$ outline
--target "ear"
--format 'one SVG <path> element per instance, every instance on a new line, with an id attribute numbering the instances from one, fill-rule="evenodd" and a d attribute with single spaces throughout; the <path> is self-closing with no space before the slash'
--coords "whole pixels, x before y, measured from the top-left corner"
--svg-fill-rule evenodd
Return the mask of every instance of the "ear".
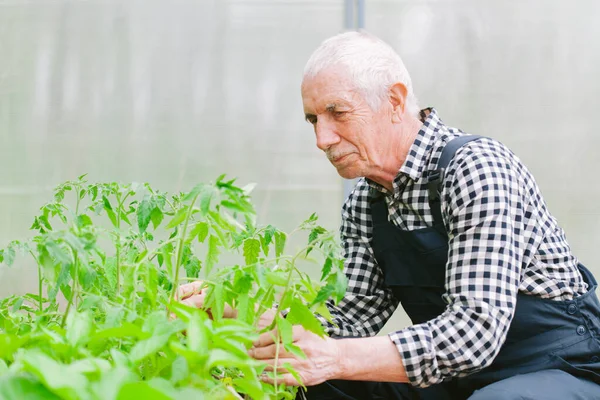
<path id="1" fill-rule="evenodd" d="M 402 83 L 399 82 L 390 87 L 389 92 L 389 100 L 392 107 L 392 122 L 400 122 L 403 118 L 405 110 L 405 106 L 407 97 L 407 90 L 406 86 Z"/>

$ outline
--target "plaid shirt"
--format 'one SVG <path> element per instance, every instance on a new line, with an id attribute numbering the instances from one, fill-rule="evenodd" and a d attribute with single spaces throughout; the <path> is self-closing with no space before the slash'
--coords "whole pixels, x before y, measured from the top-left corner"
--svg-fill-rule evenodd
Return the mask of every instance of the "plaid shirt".
<path id="1" fill-rule="evenodd" d="M 489 365 L 496 356 L 505 340 L 514 311 L 518 292 L 553 300 L 568 300 L 587 291 L 587 286 L 577 268 L 578 261 L 572 254 L 563 231 L 549 212 L 533 177 L 517 157 L 503 145 L 491 139 L 483 138 L 464 145 L 456 154 L 446 170 L 441 197 L 442 216 L 449 236 L 449 245 L 444 300 L 448 305 L 444 313 L 430 321 L 389 333 L 399 352 L 412 385 L 423 387 L 439 383 L 452 377 L 468 375 Z M 371 336 L 377 334 L 397 307 L 398 301 L 384 284 L 382 272 L 374 258 L 371 245 L 372 225 L 369 203 L 371 187 L 384 193 L 390 220 L 401 229 L 410 231 L 431 226 L 433 220 L 428 201 L 427 176 L 436 166 L 444 146 L 450 139 L 463 134 L 460 130 L 445 126 L 433 108 L 421 112 L 423 124 L 393 184 L 393 193 L 367 179 L 361 179 L 343 206 L 341 234 L 346 260 L 345 270 L 348 280 L 347 296 L 337 306 L 329 305 L 336 325 L 326 324 L 330 336 Z"/>

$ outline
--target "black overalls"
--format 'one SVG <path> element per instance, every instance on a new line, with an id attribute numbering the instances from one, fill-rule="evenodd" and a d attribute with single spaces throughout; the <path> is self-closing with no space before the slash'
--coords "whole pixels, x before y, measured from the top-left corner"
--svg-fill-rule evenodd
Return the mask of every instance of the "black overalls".
<path id="1" fill-rule="evenodd" d="M 570 301 L 553 301 L 519 293 L 515 313 L 505 343 L 492 364 L 477 373 L 423 389 L 414 388 L 407 384 L 339 381 L 331 381 L 308 389 L 307 399 L 466 399 L 476 390 L 486 387 L 473 395 L 471 399 L 600 399 L 600 303 L 595 293 L 597 284 L 591 273 L 580 264 L 580 270 L 589 287 L 588 292 Z M 445 273 L 448 251 L 448 239 L 442 218 L 439 194 L 444 171 L 458 149 L 468 141 L 476 140 L 479 136 L 465 135 L 454 139 L 445 146 L 436 170 L 429 176 L 429 201 L 434 223 L 432 227 L 405 232 L 389 222 L 386 203 L 382 197 L 375 197 L 371 204 L 373 223 L 372 245 L 375 257 L 385 276 L 385 283 L 393 292 L 415 325 L 438 317 L 447 308 L 441 296 L 445 291 Z M 526 375 L 544 370 L 539 380 Z M 526 391 L 532 391 L 533 395 L 527 398 Z"/>

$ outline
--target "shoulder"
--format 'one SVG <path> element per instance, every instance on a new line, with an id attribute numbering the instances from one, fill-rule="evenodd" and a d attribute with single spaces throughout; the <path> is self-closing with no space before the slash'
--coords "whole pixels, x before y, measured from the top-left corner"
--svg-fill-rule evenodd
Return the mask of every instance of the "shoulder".
<path id="1" fill-rule="evenodd" d="M 453 158 L 448 165 L 446 172 L 446 176 L 467 177 L 471 180 L 476 181 L 483 178 L 497 178 L 499 179 L 530 174 L 522 162 L 508 147 L 499 141 L 488 137 L 481 137 L 478 139 L 467 143 L 457 150 Z"/>
<path id="2" fill-rule="evenodd" d="M 345 201 L 342 208 L 342 217 L 344 220 L 349 218 L 354 219 L 364 219 L 365 214 L 370 216 L 370 202 L 374 195 L 370 186 L 365 178 L 360 178 L 353 189 L 348 196 Z"/>

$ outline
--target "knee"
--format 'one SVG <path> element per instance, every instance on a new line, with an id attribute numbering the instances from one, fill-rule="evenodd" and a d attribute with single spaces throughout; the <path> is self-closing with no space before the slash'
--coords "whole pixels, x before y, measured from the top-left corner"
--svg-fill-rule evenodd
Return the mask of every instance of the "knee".
<path id="1" fill-rule="evenodd" d="M 516 389 L 501 387 L 497 387 L 491 386 L 485 387 L 474 392 L 467 400 L 529 400 L 528 396 L 524 398 L 522 392 Z"/>

